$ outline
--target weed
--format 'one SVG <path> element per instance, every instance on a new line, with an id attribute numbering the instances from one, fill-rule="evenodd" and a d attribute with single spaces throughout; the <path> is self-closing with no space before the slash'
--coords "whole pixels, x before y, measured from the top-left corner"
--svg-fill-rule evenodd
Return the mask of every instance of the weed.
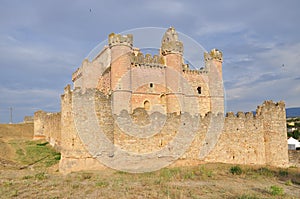
<path id="1" fill-rule="evenodd" d="M 195 177 L 195 173 L 192 171 L 186 171 L 184 174 L 184 179 L 194 179 Z"/>
<path id="2" fill-rule="evenodd" d="M 163 168 L 160 172 L 160 176 L 162 180 L 164 180 L 168 181 L 175 177 L 176 175 L 180 173 L 181 169 L 180 171 L 180 168 Z"/>
<path id="3" fill-rule="evenodd" d="M 230 168 L 230 173 L 232 173 L 234 175 L 241 175 L 243 171 L 242 171 L 241 167 L 237 166 L 234 166 Z"/>
<path id="4" fill-rule="evenodd" d="M 127 174 L 128 174 L 128 172 L 122 171 L 117 171 L 114 173 L 118 174 L 122 174 L 120 175 Z"/>
<path id="5" fill-rule="evenodd" d="M 73 184 L 71 185 L 72 189 L 77 189 L 81 186 L 78 184 Z"/>
<path id="6" fill-rule="evenodd" d="M 2 184 L 6 187 L 12 186 L 14 184 L 10 181 L 6 182 L 5 182 Z"/>
<path id="7" fill-rule="evenodd" d="M 288 175 L 288 170 L 279 170 L 279 175 L 282 177 L 287 177 Z"/>
<path id="8" fill-rule="evenodd" d="M 270 187 L 270 191 L 271 195 L 276 196 L 280 196 L 284 194 L 284 192 L 283 188 L 279 187 L 275 185 L 274 185 Z"/>
<path id="9" fill-rule="evenodd" d="M 27 175 L 22 178 L 23 179 L 29 179 L 33 178 L 33 176 Z"/>
<path id="10" fill-rule="evenodd" d="M 290 178 L 289 180 L 285 182 L 285 185 L 290 186 L 294 185 L 293 184 L 293 183 Z"/>
<path id="11" fill-rule="evenodd" d="M 263 168 L 259 168 L 257 171 L 257 173 L 259 173 L 261 175 L 269 177 L 274 177 L 274 172 L 271 170 L 265 167 L 261 167 Z"/>
<path id="12" fill-rule="evenodd" d="M 243 194 L 242 196 L 238 197 L 238 199 L 258 199 L 258 197 L 250 195 Z"/>
<path id="13" fill-rule="evenodd" d="M 13 190 L 13 192 L 11 196 L 13 197 L 17 197 L 18 195 L 18 190 Z"/>
<path id="14" fill-rule="evenodd" d="M 16 152 L 17 155 L 21 156 L 25 155 L 23 150 L 21 149 L 17 149 Z"/>
<path id="15" fill-rule="evenodd" d="M 213 172 L 210 170 L 208 170 L 205 166 L 201 166 L 200 165 L 199 170 L 202 176 L 211 177 L 213 176 Z"/>
<path id="16" fill-rule="evenodd" d="M 92 174 L 90 173 L 82 173 L 81 178 L 84 180 L 91 179 L 92 178 Z"/>
<path id="17" fill-rule="evenodd" d="M 39 173 L 35 174 L 35 179 L 39 180 L 43 180 L 48 178 L 46 174 L 43 172 L 41 173 Z"/>
<path id="18" fill-rule="evenodd" d="M 99 181 L 98 183 L 97 181 L 95 185 L 99 187 L 106 187 L 110 184 L 108 182 L 104 181 Z"/>

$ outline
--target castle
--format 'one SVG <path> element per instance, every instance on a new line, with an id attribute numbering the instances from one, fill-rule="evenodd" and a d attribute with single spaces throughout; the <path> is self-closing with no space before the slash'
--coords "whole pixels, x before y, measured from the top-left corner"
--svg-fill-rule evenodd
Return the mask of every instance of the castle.
<path id="1" fill-rule="evenodd" d="M 239 164 L 252 164 L 278 166 L 288 166 L 288 153 L 286 140 L 285 107 L 283 102 L 274 103 L 268 100 L 257 108 L 255 116 L 252 112 L 246 113 L 228 113 L 224 117 L 224 95 L 222 77 L 222 67 L 223 57 L 221 52 L 216 49 L 204 54 L 205 66 L 198 70 L 193 70 L 183 61 L 184 45 L 180 40 L 176 31 L 171 27 L 163 35 L 159 54 L 153 56 L 149 54 L 143 55 L 140 49 L 133 47 L 133 35 L 109 34 L 108 45 L 91 61 L 85 59 L 80 67 L 72 74 L 73 88 L 67 85 L 61 98 L 61 113 L 36 112 L 34 116 L 34 133 L 35 139 L 44 138 L 61 151 L 60 171 L 64 173 L 81 170 L 112 168 L 133 172 L 141 172 L 154 170 L 171 165 L 194 165 L 206 162 L 219 162 Z"/>

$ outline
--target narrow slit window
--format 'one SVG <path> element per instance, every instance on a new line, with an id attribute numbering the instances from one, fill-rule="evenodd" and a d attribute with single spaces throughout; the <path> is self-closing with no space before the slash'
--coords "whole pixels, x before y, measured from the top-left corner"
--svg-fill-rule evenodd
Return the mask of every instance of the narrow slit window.
<path id="1" fill-rule="evenodd" d="M 197 90 L 198 94 L 201 94 L 201 87 L 197 87 Z"/>
<path id="2" fill-rule="evenodd" d="M 153 88 L 153 83 L 150 83 L 150 88 Z"/>

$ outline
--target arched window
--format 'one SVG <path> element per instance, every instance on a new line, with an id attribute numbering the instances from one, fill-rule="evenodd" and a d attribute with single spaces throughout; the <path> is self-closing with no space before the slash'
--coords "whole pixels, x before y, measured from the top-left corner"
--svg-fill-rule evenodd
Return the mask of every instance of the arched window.
<path id="1" fill-rule="evenodd" d="M 149 109 L 150 111 L 150 103 L 147 99 L 145 102 L 144 100 L 144 109 L 148 111 Z"/>
<path id="2" fill-rule="evenodd" d="M 160 102 L 159 100 L 160 104 L 162 104 L 162 105 L 166 104 L 166 95 L 164 93 L 160 95 L 160 100 L 159 98 Z"/>

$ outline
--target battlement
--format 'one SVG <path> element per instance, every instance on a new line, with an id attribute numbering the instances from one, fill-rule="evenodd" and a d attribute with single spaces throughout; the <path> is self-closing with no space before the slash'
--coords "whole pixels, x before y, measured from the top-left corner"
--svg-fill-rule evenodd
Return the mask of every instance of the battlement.
<path id="1" fill-rule="evenodd" d="M 145 54 L 145 56 L 143 53 L 139 52 L 137 54 L 133 53 L 130 56 L 131 60 L 131 64 L 134 66 L 146 66 L 160 68 L 165 68 L 164 64 L 164 60 L 162 56 L 158 55 Z"/>
<path id="2" fill-rule="evenodd" d="M 265 112 L 273 111 L 274 113 L 279 111 L 284 111 L 285 113 L 285 103 L 282 101 L 280 101 L 276 103 L 271 100 L 266 100 L 268 101 L 264 101 L 262 105 L 257 107 L 256 111 L 256 115 L 260 115 Z"/>
<path id="3" fill-rule="evenodd" d="M 278 103 L 271 101 L 273 100 L 267 100 L 269 101 L 264 101 L 262 105 L 258 106 L 256 110 L 256 114 L 253 114 L 253 112 L 242 112 L 240 111 L 235 114 L 234 112 L 227 112 L 226 114 L 226 118 L 257 118 L 261 116 L 267 112 L 268 111 L 270 111 L 274 113 L 274 115 L 277 115 L 279 111 L 280 112 L 285 110 L 285 103 L 282 101 L 276 102 Z"/>
<path id="4" fill-rule="evenodd" d="M 123 35 L 119 34 L 111 33 L 108 38 L 108 43 L 110 48 L 111 47 L 118 45 L 123 45 L 132 47 L 133 45 L 133 35 L 131 34 Z"/>
<path id="5" fill-rule="evenodd" d="M 222 52 L 217 49 L 213 49 L 208 53 L 205 52 L 204 54 L 204 58 L 205 62 L 207 62 L 211 60 L 215 60 L 221 62 L 222 64 L 223 60 L 223 56 Z"/>
<path id="6" fill-rule="evenodd" d="M 183 67 L 183 72 L 187 74 L 207 74 L 208 72 L 209 71 L 205 68 L 201 68 L 198 70 L 194 70 L 187 68 L 189 67 L 184 67 L 185 65 Z"/>
<path id="7" fill-rule="evenodd" d="M 72 80 L 73 82 L 80 78 L 81 76 L 82 78 L 82 68 L 77 68 L 77 69 L 72 75 Z"/>
<path id="8" fill-rule="evenodd" d="M 183 49 L 183 44 L 178 38 L 178 34 L 173 27 L 170 27 L 166 32 L 164 35 L 162 39 L 161 46 L 161 54 L 164 55 L 170 54 L 174 53 L 183 54 L 184 47 Z"/>

